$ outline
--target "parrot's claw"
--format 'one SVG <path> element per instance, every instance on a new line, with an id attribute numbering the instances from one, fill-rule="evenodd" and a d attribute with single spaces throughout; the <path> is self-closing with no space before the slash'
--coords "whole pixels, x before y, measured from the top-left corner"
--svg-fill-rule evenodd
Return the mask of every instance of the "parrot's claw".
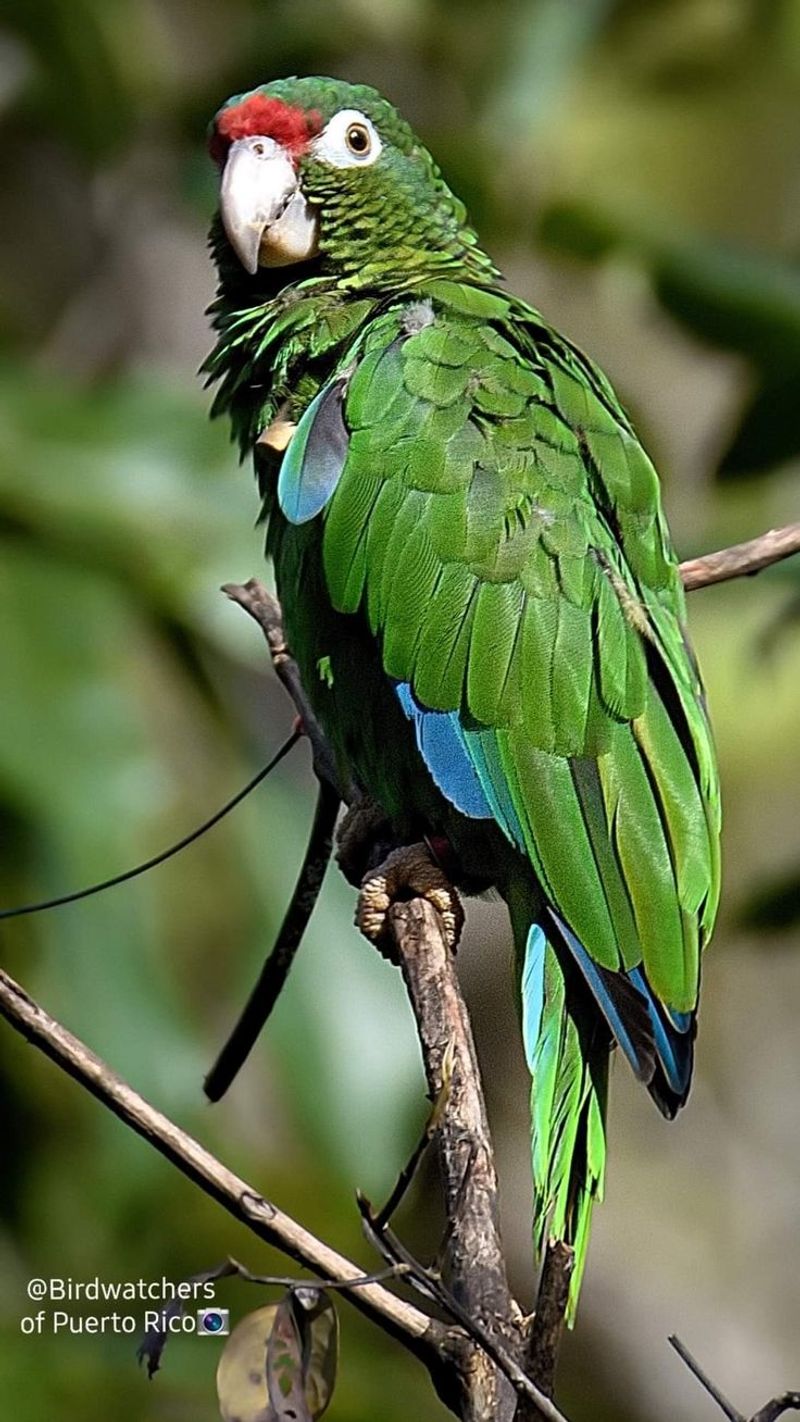
<path id="1" fill-rule="evenodd" d="M 380 865 L 365 876 L 361 885 L 356 915 L 356 924 L 363 934 L 380 948 L 384 948 L 387 940 L 386 929 L 387 913 L 394 902 L 419 897 L 426 899 L 437 910 L 448 947 L 455 952 L 463 927 L 464 913 L 458 894 L 443 872 L 433 861 L 426 844 L 418 843 L 392 851 Z"/>

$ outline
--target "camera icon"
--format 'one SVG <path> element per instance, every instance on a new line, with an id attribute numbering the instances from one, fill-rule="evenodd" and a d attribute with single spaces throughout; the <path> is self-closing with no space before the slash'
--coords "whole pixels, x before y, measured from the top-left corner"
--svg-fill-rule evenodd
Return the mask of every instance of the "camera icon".
<path id="1" fill-rule="evenodd" d="M 197 1311 L 197 1333 L 202 1336 L 224 1336 L 229 1334 L 229 1309 L 201 1309 Z"/>

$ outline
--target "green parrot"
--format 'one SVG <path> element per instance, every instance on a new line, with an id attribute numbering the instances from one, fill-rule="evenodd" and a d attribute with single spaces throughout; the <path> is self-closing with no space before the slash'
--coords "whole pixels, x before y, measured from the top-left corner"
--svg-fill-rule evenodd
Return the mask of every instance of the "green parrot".
<path id="1" fill-rule="evenodd" d="M 530 1070 L 535 1242 L 562 1239 L 575 1248 L 570 1317 L 580 1288 L 593 1204 L 603 1193 L 609 1053 L 617 1045 L 666 1117 L 672 1117 L 689 1094 L 702 952 L 710 936 L 718 903 L 720 807 L 716 762 L 703 687 L 687 633 L 683 588 L 661 507 L 657 475 L 605 375 L 534 309 L 508 292 L 431 157 L 396 110 L 373 89 L 324 78 L 292 78 L 229 99 L 212 122 L 209 148 L 221 174 L 220 208 L 210 236 L 220 284 L 212 315 L 219 340 L 206 368 L 217 389 L 212 413 L 228 412 L 242 455 L 254 458 L 286 632 L 310 699 L 346 777 L 379 804 L 399 845 L 426 841 L 466 892 L 498 891 L 508 906 L 514 935 L 524 1048 Z"/>

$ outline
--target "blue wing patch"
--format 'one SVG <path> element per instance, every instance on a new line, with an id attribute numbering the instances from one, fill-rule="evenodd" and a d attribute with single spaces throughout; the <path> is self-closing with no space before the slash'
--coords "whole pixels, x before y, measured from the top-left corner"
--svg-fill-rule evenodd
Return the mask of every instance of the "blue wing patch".
<path id="1" fill-rule="evenodd" d="M 426 709 L 419 706 L 408 683 L 397 683 L 395 689 L 406 715 L 414 724 L 418 748 L 438 788 L 455 807 L 471 818 L 493 818 L 511 842 L 520 849 L 524 848 L 524 834 L 514 807 L 500 760 L 494 730 L 465 730 L 457 711 L 441 712 Z"/>
<path id="2" fill-rule="evenodd" d="M 457 712 L 442 712 L 427 710 L 419 706 L 407 682 L 396 683 L 395 690 L 403 710 L 414 727 L 418 749 L 436 785 L 455 808 L 470 818 L 485 819 L 493 817 L 493 812 L 464 742 L 464 736 Z"/>
<path id="3" fill-rule="evenodd" d="M 347 457 L 349 438 L 342 411 L 346 381 L 341 377 L 325 387 L 311 402 L 298 424 L 282 460 L 278 482 L 278 503 L 287 520 L 294 524 L 302 524 L 315 517 L 327 504 L 337 485 Z"/>

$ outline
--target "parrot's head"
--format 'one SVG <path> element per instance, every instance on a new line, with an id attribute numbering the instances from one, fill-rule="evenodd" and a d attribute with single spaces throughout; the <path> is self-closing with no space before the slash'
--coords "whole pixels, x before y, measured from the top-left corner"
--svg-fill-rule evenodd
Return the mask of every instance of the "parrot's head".
<path id="1" fill-rule="evenodd" d="M 392 266 L 419 266 L 426 253 L 433 259 L 477 258 L 476 239 L 466 223 L 465 209 L 445 185 L 430 155 L 392 105 L 372 89 L 330 79 L 306 77 L 276 81 L 229 100 L 216 114 L 210 129 L 210 153 L 220 169 L 220 215 L 227 242 L 246 271 L 254 276 L 263 268 L 289 268 L 318 258 L 322 268 L 338 275 L 379 268 L 388 250 Z"/>

